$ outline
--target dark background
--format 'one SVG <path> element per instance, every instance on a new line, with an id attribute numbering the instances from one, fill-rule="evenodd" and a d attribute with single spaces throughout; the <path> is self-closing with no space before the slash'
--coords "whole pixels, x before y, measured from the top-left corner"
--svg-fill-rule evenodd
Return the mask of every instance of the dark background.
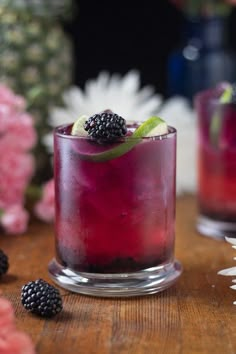
<path id="1" fill-rule="evenodd" d="M 123 74 L 134 68 L 140 70 L 142 84 L 153 84 L 158 92 L 166 95 L 167 77 L 167 60 L 171 51 L 181 43 L 181 35 L 184 18 L 183 13 L 177 9 L 168 0 L 144 1 L 122 1 L 102 0 L 98 1 L 94 0 L 78 0 L 77 5 L 78 9 L 74 16 L 73 22 L 66 25 L 74 43 L 75 65 L 74 82 L 82 88 L 86 80 L 90 78 L 95 78 L 101 70 L 106 70 L 112 73 L 117 72 Z M 228 30 L 230 45 L 235 46 L 236 38 L 235 34 L 236 28 L 236 11 L 234 10 L 229 18 Z"/>

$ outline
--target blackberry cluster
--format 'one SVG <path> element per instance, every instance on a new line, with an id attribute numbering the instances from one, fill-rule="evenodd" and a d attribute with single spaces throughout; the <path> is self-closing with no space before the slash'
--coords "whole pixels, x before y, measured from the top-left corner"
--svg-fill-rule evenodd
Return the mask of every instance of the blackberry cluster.
<path id="1" fill-rule="evenodd" d="M 0 277 L 6 273 L 7 273 L 9 266 L 8 257 L 0 248 Z"/>
<path id="2" fill-rule="evenodd" d="M 21 297 L 21 301 L 26 310 L 34 314 L 47 318 L 52 317 L 59 313 L 63 308 L 62 304 L 62 300 L 59 292 L 56 288 L 49 284 L 45 281 L 41 279 L 37 279 L 39 280 L 29 282 L 22 287 Z"/>
<path id="3" fill-rule="evenodd" d="M 124 118 L 110 111 L 106 111 L 99 114 L 95 114 L 86 121 L 84 128 L 92 138 L 101 143 L 106 142 L 115 142 L 119 138 L 125 136 L 127 132 L 126 122 Z"/>

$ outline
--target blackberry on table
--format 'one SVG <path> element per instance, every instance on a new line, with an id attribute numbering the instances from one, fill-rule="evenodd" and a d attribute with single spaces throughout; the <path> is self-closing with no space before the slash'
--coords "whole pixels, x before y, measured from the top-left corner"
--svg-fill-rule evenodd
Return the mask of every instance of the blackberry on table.
<path id="1" fill-rule="evenodd" d="M 6 273 L 7 273 L 9 266 L 8 257 L 0 248 L 0 277 Z"/>
<path id="2" fill-rule="evenodd" d="M 46 318 L 52 317 L 59 313 L 63 309 L 62 303 L 62 299 L 58 289 L 41 279 L 37 279 L 36 281 L 32 281 L 26 284 L 22 288 L 21 297 L 21 301 L 25 309 L 34 314 L 38 315 L 42 317 L 48 317 Z"/>
<path id="3" fill-rule="evenodd" d="M 96 141 L 101 142 L 114 142 L 118 139 L 126 135 L 127 131 L 126 123 L 125 119 L 118 115 L 108 110 L 101 113 L 94 115 L 88 119 L 85 123 L 84 129 L 89 133 L 87 134 L 96 140 Z"/>

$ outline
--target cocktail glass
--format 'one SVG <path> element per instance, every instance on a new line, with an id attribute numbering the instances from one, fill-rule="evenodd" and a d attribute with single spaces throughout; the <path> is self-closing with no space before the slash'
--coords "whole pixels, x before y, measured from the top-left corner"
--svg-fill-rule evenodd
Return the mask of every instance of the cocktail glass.
<path id="1" fill-rule="evenodd" d="M 119 157 L 100 162 L 91 161 L 91 157 L 104 150 L 108 150 L 110 145 L 103 146 L 90 141 L 86 137 L 71 136 L 71 126 L 66 125 L 56 128 L 54 136 L 54 161 L 56 208 L 55 234 L 56 242 L 56 258 L 52 260 L 49 266 L 49 272 L 54 281 L 64 288 L 83 294 L 99 296 L 130 296 L 150 294 L 158 292 L 168 287 L 175 282 L 181 272 L 181 264 L 174 259 L 175 225 L 175 184 L 176 162 L 176 130 L 170 127 L 168 134 L 156 137 L 139 139 L 133 148 Z M 132 136 L 127 136 L 119 144 L 132 141 Z M 136 126 L 129 126 L 128 131 L 132 132 Z"/>
<path id="2" fill-rule="evenodd" d="M 215 91 L 211 90 L 199 93 L 195 99 L 195 105 L 198 117 L 198 198 L 199 214 L 197 222 L 197 229 L 201 234 L 215 238 L 222 239 L 226 236 L 231 237 L 236 237 L 236 103 L 220 103 L 219 97 L 222 93 L 223 87 L 219 86 Z"/>

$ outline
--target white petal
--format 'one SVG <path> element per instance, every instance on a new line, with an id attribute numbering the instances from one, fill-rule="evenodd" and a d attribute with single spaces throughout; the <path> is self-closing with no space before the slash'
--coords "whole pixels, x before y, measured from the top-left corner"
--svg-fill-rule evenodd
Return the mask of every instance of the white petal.
<path id="1" fill-rule="evenodd" d="M 119 74 L 115 73 L 112 75 L 111 75 L 108 85 L 107 89 L 109 90 L 107 91 L 113 93 L 113 90 L 115 93 L 118 89 L 119 90 L 122 92 L 121 84 L 122 86 L 121 76 Z"/>
<path id="2" fill-rule="evenodd" d="M 146 86 L 143 88 L 139 90 L 141 91 L 137 92 L 137 99 L 142 102 L 142 101 L 146 101 L 148 99 L 153 95 L 155 95 L 154 92 L 154 88 L 151 86 Z M 161 96 L 157 95 L 155 96 L 159 97 Z"/>
<path id="3" fill-rule="evenodd" d="M 72 88 L 65 92 L 63 96 L 64 103 L 69 107 L 69 109 L 74 111 L 78 113 L 76 114 L 80 114 L 79 110 L 80 104 L 84 99 L 84 95 L 82 91 L 82 90 L 77 87 L 72 87 Z"/>
<path id="4" fill-rule="evenodd" d="M 52 153 L 53 151 L 53 135 L 51 134 L 46 134 L 43 138 L 42 140 L 48 151 L 48 152 Z"/>
<path id="5" fill-rule="evenodd" d="M 236 267 L 232 267 L 232 268 L 225 269 L 218 272 L 218 274 L 228 276 L 232 276 L 236 275 Z"/>
<path id="6" fill-rule="evenodd" d="M 236 285 L 233 285 L 229 287 L 232 288 L 230 289 L 236 290 Z"/>
<path id="7" fill-rule="evenodd" d="M 51 110 L 50 115 L 50 120 L 49 118 L 50 124 L 51 126 L 55 127 L 59 125 L 68 123 L 72 121 L 73 119 L 70 114 L 69 114 L 67 110 L 60 108 L 55 108 Z"/>
<path id="8" fill-rule="evenodd" d="M 236 245 L 236 238 L 233 238 L 225 237 L 225 240 L 230 243 L 234 245 Z"/>
<path id="9" fill-rule="evenodd" d="M 98 88 L 103 91 L 106 90 L 107 84 L 108 86 L 109 78 L 109 73 L 105 71 L 101 71 L 96 81 L 98 84 Z"/>
<path id="10" fill-rule="evenodd" d="M 138 71 L 134 70 L 130 71 L 124 76 L 124 77 L 122 81 L 121 87 L 127 94 L 132 93 L 130 94 L 135 94 L 138 92 L 140 85 L 140 76 Z"/>
<path id="11" fill-rule="evenodd" d="M 160 102 L 156 97 L 152 97 L 147 101 L 142 103 L 142 105 L 140 105 L 139 112 L 137 118 L 137 120 L 142 121 L 146 120 L 148 118 L 157 111 L 159 106 Z M 150 113 L 151 111 L 151 115 Z"/>
<path id="12" fill-rule="evenodd" d="M 188 101 L 186 99 L 178 97 L 174 97 L 166 101 L 166 102 L 160 110 L 159 115 L 166 120 L 168 124 L 174 126 L 177 130 L 178 134 L 177 145 L 177 193 L 178 195 L 184 192 L 195 192 L 197 183 L 196 182 L 196 143 L 197 139 L 196 132 L 196 116 L 194 112 L 189 105 Z M 185 168 L 188 166 L 188 169 Z M 186 150 L 186 146 L 188 147 Z"/>

